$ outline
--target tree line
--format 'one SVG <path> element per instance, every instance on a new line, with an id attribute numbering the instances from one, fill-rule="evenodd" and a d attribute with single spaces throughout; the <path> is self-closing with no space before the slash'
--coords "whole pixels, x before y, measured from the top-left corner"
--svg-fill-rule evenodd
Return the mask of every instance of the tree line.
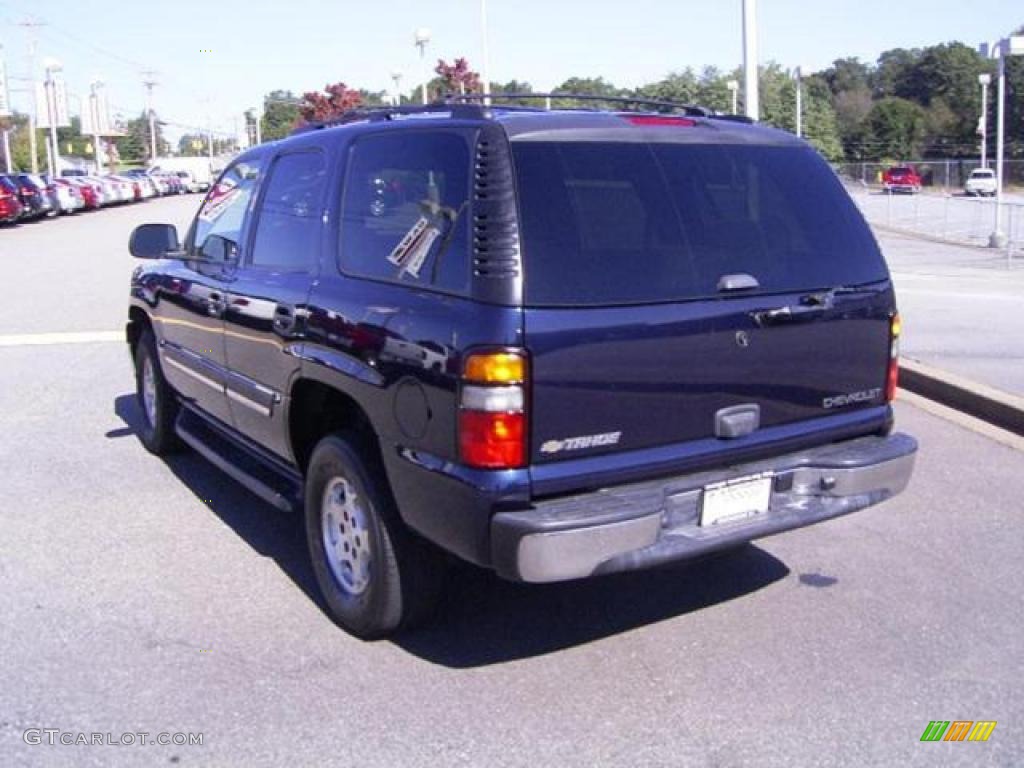
<path id="1" fill-rule="evenodd" d="M 887 50 L 871 63 L 852 57 L 836 59 L 827 69 L 802 75 L 802 129 L 807 140 L 832 162 L 879 161 L 977 157 L 980 151 L 979 123 L 982 99 L 978 76 L 986 72 L 992 76 L 987 116 L 989 152 L 994 155 L 996 98 L 995 87 L 996 62 L 984 58 L 973 48 L 957 41 L 920 48 Z M 555 88 L 555 92 L 674 101 L 729 112 L 732 107 L 731 80 L 742 82 L 742 71 L 705 67 L 699 71 L 689 68 L 673 72 L 658 80 L 633 89 L 620 87 L 600 77 L 571 77 Z M 281 138 L 304 120 L 322 120 L 356 106 L 387 104 L 387 93 L 363 91 L 338 82 L 321 92 L 311 92 L 299 97 L 287 90 L 273 91 L 265 98 L 262 127 L 263 139 Z M 761 121 L 782 129 L 796 131 L 796 73 L 772 62 L 760 67 Z M 1006 157 L 1024 158 L 1024 56 L 1006 59 Z M 464 58 L 450 63 L 440 59 L 428 88 L 431 96 L 482 90 L 478 72 L 472 71 Z M 492 94 L 532 93 L 534 89 L 527 81 L 492 82 Z M 401 96 L 402 104 L 420 102 L 419 87 Z M 555 99 L 553 107 L 580 106 L 568 99 Z M 739 92 L 738 109 L 743 112 L 743 93 Z"/>
<path id="2" fill-rule="evenodd" d="M 964 43 L 948 42 L 923 48 L 887 50 L 872 63 L 853 58 L 838 58 L 827 69 L 802 75 L 803 132 L 808 141 L 832 162 L 917 160 L 978 157 L 981 90 L 977 77 L 985 72 L 993 76 L 987 114 L 989 153 L 995 154 L 995 64 Z M 726 71 L 707 66 L 698 71 L 688 67 L 636 88 L 622 88 L 600 77 L 573 76 L 556 87 L 554 92 L 662 100 L 700 105 L 724 113 L 733 109 L 729 80 L 743 81 L 741 69 Z M 387 92 L 361 89 L 337 81 L 320 92 L 308 92 L 300 96 L 288 90 L 275 90 L 265 95 L 260 125 L 263 141 L 284 137 L 303 121 L 324 120 L 356 107 L 389 104 Z M 796 131 L 796 73 L 771 61 L 760 68 L 761 121 L 782 129 Z M 1024 56 L 1006 59 L 1006 157 L 1024 159 Z M 463 57 L 450 62 L 439 60 L 427 89 L 433 99 L 449 93 L 478 93 L 483 89 L 480 77 Z M 149 158 L 148 118 L 143 114 L 123 125 L 123 135 L 114 141 L 122 163 L 141 163 Z M 16 167 L 29 168 L 28 116 L 17 114 L 0 120 L 0 129 L 11 129 L 12 152 Z M 68 154 L 88 156 L 90 137 L 81 137 L 75 117 L 71 127 L 60 129 L 59 141 Z M 175 149 L 181 154 L 206 154 L 209 150 L 204 134 L 185 134 Z M 535 91 L 528 81 L 491 82 L 492 94 L 529 94 Z M 400 98 L 402 104 L 418 104 L 421 98 L 418 85 Z M 214 139 L 214 154 L 232 150 L 233 140 Z M 158 143 L 161 153 L 170 149 L 158 121 Z M 577 101 L 555 98 L 553 107 L 581 106 Z M 46 156 L 42 131 L 37 149 L 41 166 Z M 738 111 L 743 112 L 743 91 L 738 96 Z M 518 103 L 539 107 L 539 102 L 526 100 Z M 248 113 L 247 120 L 254 123 L 256 116 Z M 613 102 L 595 105 L 615 107 Z"/>

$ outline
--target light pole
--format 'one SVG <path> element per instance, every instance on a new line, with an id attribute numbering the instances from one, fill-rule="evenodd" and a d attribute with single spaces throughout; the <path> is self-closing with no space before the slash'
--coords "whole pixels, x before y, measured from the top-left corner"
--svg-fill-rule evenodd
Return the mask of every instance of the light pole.
<path id="1" fill-rule="evenodd" d="M 802 67 L 798 66 L 794 69 L 795 87 L 795 107 L 796 113 L 795 117 L 796 137 L 803 137 L 802 116 Z"/>
<path id="2" fill-rule="evenodd" d="M 28 63 L 31 86 L 30 96 L 33 106 L 29 113 L 30 170 L 34 174 L 38 174 L 37 130 L 40 117 L 37 113 L 37 105 L 36 90 L 37 84 L 36 77 L 37 73 L 35 60 L 36 46 L 35 29 L 45 25 L 41 22 L 29 19 L 19 23 L 26 31 L 28 36 Z"/>
<path id="3" fill-rule="evenodd" d="M 5 61 L 0 58 L 0 102 L 2 102 L 2 107 L 0 107 L 0 118 L 6 118 L 11 116 L 9 96 Z M 5 170 L 8 174 L 13 172 L 9 138 L 9 128 L 5 125 L 2 132 L 5 164 Z M 4 47 L 0 44 L 0 51 Z"/>
<path id="4" fill-rule="evenodd" d="M 1002 205 L 1004 158 L 1005 68 L 1005 57 L 1012 55 L 1024 55 L 1024 35 L 1005 38 L 993 43 L 979 45 L 979 51 L 983 57 L 998 59 L 997 126 L 996 169 L 996 199 L 994 228 L 989 240 L 989 246 L 995 248 L 1006 247 L 1006 236 L 1002 231 Z"/>
<path id="5" fill-rule="evenodd" d="M 483 83 L 484 105 L 489 106 L 491 93 L 489 75 L 489 50 L 486 5 L 486 0 L 481 0 L 481 29 L 482 51 L 482 72 L 481 72 Z"/>
<path id="6" fill-rule="evenodd" d="M 393 101 L 394 106 L 401 106 L 401 92 L 400 85 L 403 75 L 401 71 L 393 70 L 390 76 L 394 83 L 394 92 L 392 101 Z"/>
<path id="7" fill-rule="evenodd" d="M 54 75 L 62 70 L 62 64 L 56 59 L 49 58 L 44 61 L 46 77 L 44 84 L 46 98 L 50 132 L 51 150 L 48 154 L 48 169 L 50 177 L 56 177 L 60 162 L 59 147 L 57 135 L 58 108 L 57 101 L 57 86 Z"/>
<path id="8" fill-rule="evenodd" d="M 421 64 L 421 68 L 424 79 L 421 86 L 421 98 L 424 105 L 428 104 L 428 90 L 429 74 L 427 71 L 425 61 L 425 49 L 431 38 L 431 32 L 428 28 L 422 27 L 415 30 L 415 45 L 419 48 Z"/>
<path id="9" fill-rule="evenodd" d="M 745 112 L 747 116 L 754 120 L 759 120 L 759 99 L 757 37 L 756 0 L 743 0 L 743 47 Z"/>
<path id="10" fill-rule="evenodd" d="M 155 120 L 155 114 L 153 108 L 153 89 L 158 83 L 154 78 L 156 73 L 150 69 L 142 73 L 144 76 L 143 84 L 147 92 L 147 106 L 150 134 L 151 158 L 151 164 L 155 163 L 158 154 L 157 149 L 157 144 Z"/>
<path id="11" fill-rule="evenodd" d="M 735 79 L 727 81 L 726 85 L 730 92 L 732 105 L 731 112 L 733 114 L 737 114 L 738 106 L 738 98 L 739 82 Z"/>
<path id="12" fill-rule="evenodd" d="M 94 152 L 97 175 L 102 172 L 100 141 L 101 128 L 98 89 L 103 86 L 103 81 L 96 77 L 90 84 L 89 106 L 92 126 Z"/>
<path id="13" fill-rule="evenodd" d="M 983 73 L 978 76 L 978 81 L 982 88 L 982 103 L 981 114 L 979 122 L 979 132 L 981 136 L 980 154 L 981 162 L 981 166 L 983 169 L 987 167 L 987 105 L 988 87 L 991 81 L 991 76 L 987 73 Z"/>

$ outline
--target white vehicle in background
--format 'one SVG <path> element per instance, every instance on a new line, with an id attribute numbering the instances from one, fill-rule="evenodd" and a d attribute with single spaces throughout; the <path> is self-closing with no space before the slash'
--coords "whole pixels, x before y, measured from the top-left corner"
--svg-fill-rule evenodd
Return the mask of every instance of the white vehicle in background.
<path id="1" fill-rule="evenodd" d="M 997 189 L 997 183 L 995 174 L 992 169 L 985 168 L 973 170 L 970 174 L 965 184 L 965 193 L 969 196 L 995 196 Z"/>
<path id="2" fill-rule="evenodd" d="M 171 158 L 157 158 L 150 166 L 150 171 L 161 171 L 175 173 L 182 171 L 188 172 L 192 177 L 195 183 L 194 191 L 206 191 L 212 185 L 214 174 L 210 159 L 206 157 L 175 157 Z"/>
<path id="3" fill-rule="evenodd" d="M 175 172 L 175 175 L 179 178 L 184 190 L 190 193 L 196 193 L 204 191 L 204 188 L 189 171 L 180 170 Z"/>

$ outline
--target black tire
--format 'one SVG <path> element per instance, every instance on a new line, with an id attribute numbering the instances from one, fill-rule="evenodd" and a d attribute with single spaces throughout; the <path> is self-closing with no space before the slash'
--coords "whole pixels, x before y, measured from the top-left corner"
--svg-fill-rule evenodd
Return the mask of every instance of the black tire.
<path id="1" fill-rule="evenodd" d="M 175 432 L 174 427 L 179 409 L 179 403 L 172 389 L 163 376 L 152 331 L 147 328 L 140 335 L 135 352 L 136 392 L 137 401 L 141 412 L 141 426 L 138 433 L 140 440 L 146 449 L 156 455 L 164 455 L 180 449 L 182 445 Z M 152 393 L 154 398 L 152 410 L 147 407 L 145 390 L 146 366 L 150 366 L 153 386 Z"/>
<path id="2" fill-rule="evenodd" d="M 307 540 L 314 573 L 333 620 L 347 632 L 364 639 L 377 639 L 420 624 L 431 617 L 441 597 L 445 568 L 443 557 L 437 549 L 408 530 L 399 517 L 383 470 L 358 434 L 345 432 L 325 436 L 315 447 L 307 471 L 305 491 L 305 511 Z M 335 554 L 328 554 L 330 532 L 334 532 Z M 353 510 L 338 505 L 339 496 L 356 506 Z M 338 563 L 340 557 L 350 557 L 353 565 Z M 361 517 L 351 517 L 351 527 L 346 528 L 351 510 Z"/>

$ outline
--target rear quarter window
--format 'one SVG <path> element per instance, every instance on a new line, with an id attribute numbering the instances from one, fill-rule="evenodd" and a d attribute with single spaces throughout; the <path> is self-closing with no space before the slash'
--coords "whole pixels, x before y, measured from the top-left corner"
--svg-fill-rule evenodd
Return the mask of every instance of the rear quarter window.
<path id="1" fill-rule="evenodd" d="M 340 241 L 340 266 L 344 273 L 454 293 L 465 293 L 469 283 L 469 243 L 468 220 L 470 161 L 468 139 L 460 133 L 447 131 L 391 131 L 357 138 L 350 152 L 343 196 Z"/>
<path id="2" fill-rule="evenodd" d="M 795 147 L 587 142 L 522 142 L 512 145 L 517 174 L 523 242 L 526 301 L 530 305 L 628 304 L 683 300 L 715 295 L 721 275 L 746 272 L 758 279 L 762 293 L 862 284 L 886 278 L 887 270 L 869 229 L 827 164 L 810 149 Z"/>

